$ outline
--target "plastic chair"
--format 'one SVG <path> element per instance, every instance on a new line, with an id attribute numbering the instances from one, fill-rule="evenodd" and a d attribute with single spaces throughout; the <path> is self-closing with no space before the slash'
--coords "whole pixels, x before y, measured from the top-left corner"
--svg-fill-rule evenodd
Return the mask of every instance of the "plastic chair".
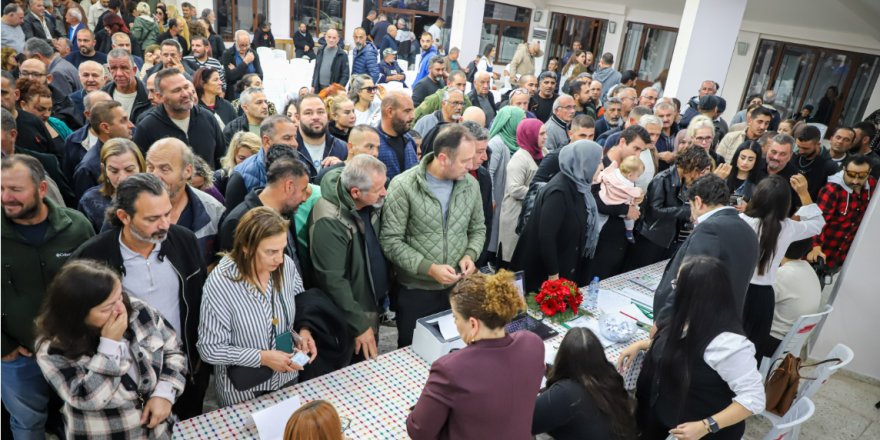
<path id="1" fill-rule="evenodd" d="M 823 311 L 815 314 L 804 315 L 798 318 L 778 347 L 771 358 L 763 358 L 760 364 L 759 371 L 764 379 L 766 378 L 774 361 L 781 359 L 787 353 L 792 353 L 798 357 L 813 331 L 817 326 L 819 322 L 833 310 L 832 305 L 826 305 Z"/>
<path id="2" fill-rule="evenodd" d="M 272 55 L 275 59 L 284 60 L 285 62 L 288 60 L 286 51 L 279 49 L 273 49 L 272 51 Z"/>
<path id="3" fill-rule="evenodd" d="M 784 417 L 780 418 L 773 422 L 773 427 L 762 440 L 795 440 L 799 437 L 800 426 L 809 419 L 811 418 L 815 411 L 815 404 L 808 398 L 800 398 L 789 410 Z"/>
<path id="4" fill-rule="evenodd" d="M 261 47 L 257 47 L 256 51 L 259 56 L 261 60 L 261 61 L 273 57 L 271 48 L 260 46 Z"/>
<path id="5" fill-rule="evenodd" d="M 838 344 L 826 355 L 824 360 L 837 359 L 841 361 L 837 363 L 830 362 L 817 366 L 811 374 L 805 374 L 808 376 L 814 377 L 814 379 L 806 379 L 801 382 L 797 398 L 810 398 L 814 396 L 828 379 L 839 370 L 848 365 L 854 359 L 854 351 L 844 344 Z"/>
<path id="6" fill-rule="evenodd" d="M 417 72 L 413 71 L 407 71 L 404 73 L 405 77 L 405 82 L 408 87 L 412 88 L 413 86 L 413 82 L 417 76 Z"/>
<path id="7" fill-rule="evenodd" d="M 405 71 L 407 71 L 409 66 L 409 64 L 407 61 L 398 59 L 397 61 L 399 66 Z"/>

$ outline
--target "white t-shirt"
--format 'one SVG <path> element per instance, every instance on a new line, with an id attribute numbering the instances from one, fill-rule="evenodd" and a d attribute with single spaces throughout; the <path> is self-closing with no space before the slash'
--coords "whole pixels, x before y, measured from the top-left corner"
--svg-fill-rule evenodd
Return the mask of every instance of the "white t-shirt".
<path id="1" fill-rule="evenodd" d="M 187 118 L 179 120 L 178 119 L 170 118 L 174 124 L 180 128 L 184 133 L 188 133 L 188 129 L 190 121 L 190 117 L 187 117 Z"/>
<path id="2" fill-rule="evenodd" d="M 781 340 L 785 337 L 796 320 L 802 315 L 817 313 L 820 305 L 821 297 L 821 285 L 817 275 L 808 262 L 801 260 L 787 262 L 778 269 L 773 287 L 775 295 L 775 304 L 774 315 L 770 335 L 774 338 Z"/>
<path id="3" fill-rule="evenodd" d="M 308 152 L 312 160 L 313 165 L 317 171 L 321 171 L 321 163 L 323 158 L 323 154 L 325 146 L 323 144 L 311 145 L 313 144 L 303 143 Z"/>
<path id="4" fill-rule="evenodd" d="M 128 94 L 122 93 L 117 90 L 115 90 L 113 94 L 113 99 L 121 104 L 126 114 L 131 118 L 132 109 L 136 99 L 137 95 L 137 91 Z"/>

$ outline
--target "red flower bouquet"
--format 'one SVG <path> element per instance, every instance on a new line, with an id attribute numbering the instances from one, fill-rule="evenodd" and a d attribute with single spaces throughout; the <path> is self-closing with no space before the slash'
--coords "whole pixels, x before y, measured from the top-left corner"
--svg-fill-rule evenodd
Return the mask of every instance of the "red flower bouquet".
<path id="1" fill-rule="evenodd" d="M 563 278 L 555 280 L 547 280 L 542 284 L 540 292 L 534 296 L 532 307 L 539 308 L 545 317 L 550 317 L 557 322 L 563 322 L 573 319 L 578 316 L 579 307 L 583 300 L 583 296 L 574 282 Z"/>

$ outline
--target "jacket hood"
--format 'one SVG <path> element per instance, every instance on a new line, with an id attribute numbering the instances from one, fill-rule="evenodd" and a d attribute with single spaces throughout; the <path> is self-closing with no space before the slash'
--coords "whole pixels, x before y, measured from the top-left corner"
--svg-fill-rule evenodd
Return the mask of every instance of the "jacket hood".
<path id="1" fill-rule="evenodd" d="M 321 196 L 329 202 L 339 207 L 343 211 L 347 211 L 354 210 L 354 202 L 350 195 L 344 188 L 341 183 L 341 175 L 344 169 L 344 165 L 340 167 L 330 171 L 322 178 L 320 186 L 321 188 Z"/>
<path id="2" fill-rule="evenodd" d="M 593 73 L 593 79 L 598 81 L 603 82 L 612 76 L 615 72 L 614 68 L 609 67 L 605 67 L 597 70 Z"/>
<path id="3" fill-rule="evenodd" d="M 153 23 L 154 21 L 153 17 L 141 15 L 135 18 L 135 21 L 139 20 Z"/>
<path id="4" fill-rule="evenodd" d="M 832 183 L 841 187 L 847 194 L 853 194 L 853 189 L 848 185 L 846 183 L 843 176 L 844 171 L 842 170 L 828 177 L 828 183 Z M 870 180 L 865 182 L 863 190 L 867 191 L 871 190 L 870 184 Z"/>

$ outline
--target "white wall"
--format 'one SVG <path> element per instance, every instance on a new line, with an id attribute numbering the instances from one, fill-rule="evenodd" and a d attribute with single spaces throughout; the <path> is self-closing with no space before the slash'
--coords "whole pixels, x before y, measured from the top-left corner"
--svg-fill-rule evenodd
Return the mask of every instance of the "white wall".
<path id="1" fill-rule="evenodd" d="M 272 32 L 276 39 L 287 39 L 291 38 L 290 29 L 290 23 L 291 13 L 289 0 L 268 0 L 269 13 L 275 18 L 269 21 L 272 23 Z"/>
<path id="2" fill-rule="evenodd" d="M 853 349 L 855 356 L 853 362 L 845 369 L 880 380 L 880 344 L 877 339 L 877 315 L 880 310 L 880 299 L 876 280 L 877 266 L 880 261 L 880 219 L 880 196 L 875 194 L 864 217 L 839 277 L 833 311 L 827 319 L 810 356 L 821 360 L 837 343 L 843 343 Z"/>
<path id="3" fill-rule="evenodd" d="M 748 52 L 744 55 L 739 55 L 735 44 L 731 57 L 729 68 L 725 80 L 721 85 L 720 95 L 727 101 L 727 107 L 723 117 L 729 122 L 740 109 L 738 108 L 743 92 L 746 88 L 750 69 L 757 52 L 760 35 L 754 32 L 740 31 L 737 40 L 737 44 L 741 43 L 745 43 L 749 45 Z M 697 90 L 693 90 L 693 95 L 696 95 Z"/>

